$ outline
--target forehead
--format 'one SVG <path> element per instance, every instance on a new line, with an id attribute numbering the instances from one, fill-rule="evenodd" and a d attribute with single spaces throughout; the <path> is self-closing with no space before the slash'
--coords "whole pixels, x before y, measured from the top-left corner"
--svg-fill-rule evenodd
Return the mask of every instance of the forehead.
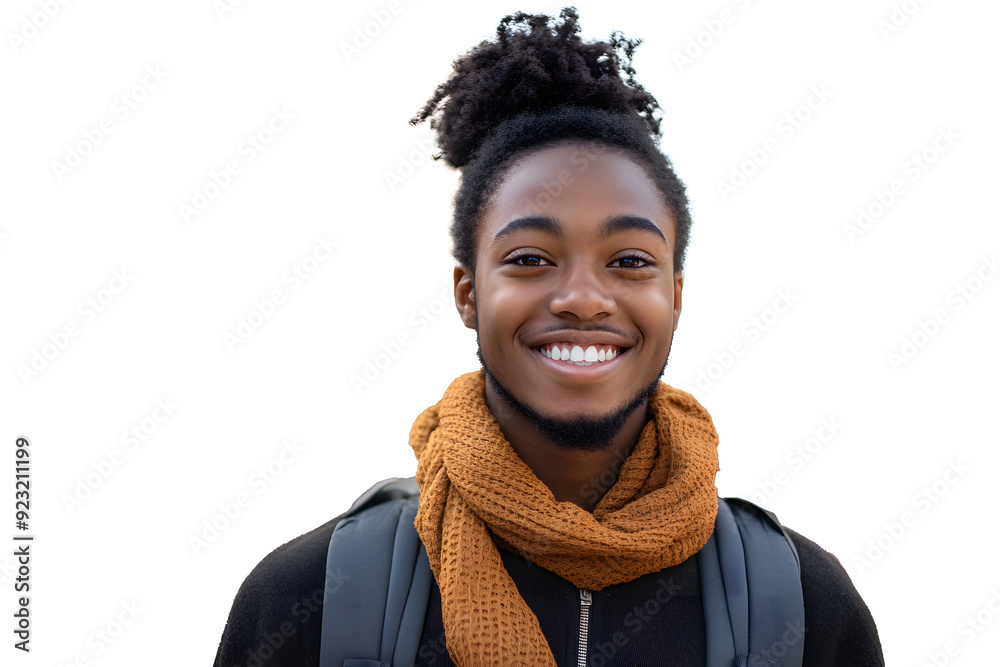
<path id="1" fill-rule="evenodd" d="M 480 232 L 488 243 L 504 223 L 519 217 L 534 215 L 555 217 L 571 228 L 594 227 L 611 215 L 635 215 L 649 218 L 660 228 L 666 238 L 672 239 L 671 216 L 663 204 L 659 191 L 641 166 L 632 159 L 617 152 L 588 144 L 573 144 L 543 149 L 519 160 L 505 173 L 484 210 Z"/>

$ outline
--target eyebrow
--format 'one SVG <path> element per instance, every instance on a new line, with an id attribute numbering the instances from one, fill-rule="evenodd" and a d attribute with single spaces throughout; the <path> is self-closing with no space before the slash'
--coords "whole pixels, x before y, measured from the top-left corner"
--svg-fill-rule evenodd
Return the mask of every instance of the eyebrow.
<path id="1" fill-rule="evenodd" d="M 615 234 L 631 230 L 643 231 L 656 235 L 666 243 L 666 239 L 662 231 L 650 219 L 640 216 L 622 215 L 608 217 L 601 225 L 598 232 L 598 240 L 603 241 Z M 509 222 L 500 229 L 494 237 L 494 241 L 513 233 L 524 230 L 536 230 L 561 239 L 565 236 L 563 227 L 557 219 L 549 216 L 528 216 L 515 219 Z"/>

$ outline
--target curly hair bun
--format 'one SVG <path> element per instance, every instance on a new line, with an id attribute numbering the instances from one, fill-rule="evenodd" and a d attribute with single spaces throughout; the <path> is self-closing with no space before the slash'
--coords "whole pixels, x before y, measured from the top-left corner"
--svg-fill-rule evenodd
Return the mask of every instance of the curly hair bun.
<path id="1" fill-rule="evenodd" d="M 660 121 L 652 115 L 660 107 L 654 97 L 635 81 L 631 61 L 634 50 L 643 40 L 626 38 L 616 30 L 607 42 L 584 43 L 579 36 L 578 11 L 573 7 L 563 7 L 557 20 L 547 15 L 519 12 L 505 16 L 497 28 L 497 41 L 484 41 L 453 61 L 453 72 L 409 123 L 415 125 L 431 117 L 430 127 L 437 131 L 438 143 L 448 164 L 456 168 L 466 165 L 487 136 L 502 121 L 526 111 L 540 111 L 565 105 L 634 113 L 644 120 L 654 141 L 659 142 Z"/>

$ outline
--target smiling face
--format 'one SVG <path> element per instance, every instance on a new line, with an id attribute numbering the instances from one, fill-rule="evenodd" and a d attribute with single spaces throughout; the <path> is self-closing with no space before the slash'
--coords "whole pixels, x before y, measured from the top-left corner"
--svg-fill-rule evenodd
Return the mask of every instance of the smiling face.
<path id="1" fill-rule="evenodd" d="M 653 183 L 638 164 L 620 154 L 577 144 L 546 148 L 520 161 L 506 174 L 479 221 L 475 276 L 465 267 L 455 268 L 456 303 L 467 327 L 477 329 L 481 358 L 491 380 L 486 388 L 516 408 L 525 406 L 552 425 L 604 426 L 599 439 L 608 438 L 609 429 L 642 405 L 664 370 L 678 318 L 683 277 L 673 269 L 674 234 L 671 214 L 663 205 Z"/>

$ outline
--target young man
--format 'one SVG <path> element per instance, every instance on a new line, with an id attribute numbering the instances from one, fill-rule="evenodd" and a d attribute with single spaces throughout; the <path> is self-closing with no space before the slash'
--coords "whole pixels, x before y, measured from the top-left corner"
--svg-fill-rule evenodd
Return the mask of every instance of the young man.
<path id="1" fill-rule="evenodd" d="M 609 84 L 601 55 L 617 50 L 621 43 L 588 45 L 574 39 L 575 11 L 563 10 L 564 24 L 551 32 L 542 18 L 518 13 L 502 22 L 497 44 L 483 44 L 455 65 L 456 73 L 423 110 L 426 118 L 446 94 L 452 96 L 439 131 L 449 165 L 464 168 L 452 230 L 458 264 L 454 272 L 456 305 L 465 326 L 476 331 L 482 369 L 457 377 L 437 403 L 418 415 L 410 434 L 420 495 L 413 525 L 433 576 L 413 663 L 419 665 L 700 665 L 714 659 L 706 638 L 715 630 L 703 588 L 711 576 L 702 557 L 716 549 L 717 517 L 729 509 L 717 498 L 718 440 L 711 418 L 692 396 L 660 382 L 680 318 L 684 259 L 690 221 L 683 187 L 649 139 L 650 120 L 635 113 L 635 101 L 652 99 L 632 81 Z M 271 552 L 247 579 L 236 598 L 215 665 L 320 665 L 324 606 L 338 594 L 361 607 L 372 604 L 367 592 L 384 584 L 362 567 L 343 572 L 326 555 L 339 517 Z M 803 665 L 883 665 L 873 618 L 837 559 L 794 531 L 786 530 L 797 559 L 804 623 L 789 623 L 776 643 L 740 651 L 736 664 L 764 665 L 801 651 Z M 527 92 L 524 71 L 544 62 L 553 69 Z M 750 590 L 767 616 L 772 591 Z M 751 619 L 750 626 L 781 622 L 776 615 Z M 510 23 L 531 24 L 530 34 L 510 30 Z M 380 643 L 392 647 L 395 637 L 382 635 Z M 595 97 L 588 75 L 604 93 Z M 387 664 L 371 658 L 353 665 Z"/>

